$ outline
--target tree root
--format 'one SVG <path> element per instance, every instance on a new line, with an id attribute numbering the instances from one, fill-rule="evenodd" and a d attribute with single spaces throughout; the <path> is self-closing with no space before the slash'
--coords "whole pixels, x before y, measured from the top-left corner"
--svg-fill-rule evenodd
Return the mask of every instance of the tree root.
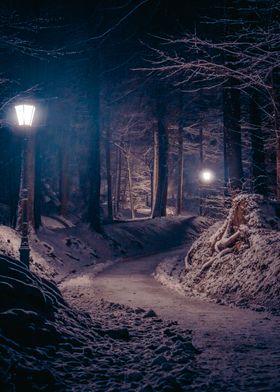
<path id="1" fill-rule="evenodd" d="M 234 245 L 239 239 L 246 238 L 249 230 L 246 224 L 245 213 L 247 207 L 243 200 L 240 200 L 231 210 L 227 218 L 222 226 L 212 238 L 211 243 L 212 255 L 214 252 L 219 253 L 224 250 L 233 247 Z"/>
<path id="2" fill-rule="evenodd" d="M 199 275 L 203 274 L 213 263 L 218 257 L 220 258 L 227 254 L 232 252 L 235 248 L 235 246 L 238 242 L 246 240 L 248 236 L 249 229 L 246 222 L 245 213 L 247 209 L 247 205 L 245 201 L 241 200 L 234 205 L 225 221 L 222 225 L 210 239 L 210 255 L 208 257 L 208 261 L 202 266 L 201 271 Z M 196 250 L 195 246 L 194 248 L 190 249 L 186 257 L 185 267 L 187 272 L 191 270 L 192 266 L 192 257 Z"/>
<path id="3" fill-rule="evenodd" d="M 207 262 L 203 265 L 199 273 L 197 274 L 200 276 L 208 269 L 212 266 L 217 259 L 217 255 L 216 257 L 213 257 Z M 226 248 L 219 252 L 218 256 L 221 257 L 227 254 L 232 252 L 233 250 L 233 248 Z M 219 264 L 223 261 L 221 260 L 216 264 Z"/>
<path id="4" fill-rule="evenodd" d="M 218 241 L 214 244 L 214 248 L 217 253 L 219 253 L 227 248 L 228 248 L 234 245 L 237 240 L 240 236 L 241 235 L 241 231 L 239 229 L 238 231 L 231 235 L 230 237 L 226 237 L 224 236 Z"/>

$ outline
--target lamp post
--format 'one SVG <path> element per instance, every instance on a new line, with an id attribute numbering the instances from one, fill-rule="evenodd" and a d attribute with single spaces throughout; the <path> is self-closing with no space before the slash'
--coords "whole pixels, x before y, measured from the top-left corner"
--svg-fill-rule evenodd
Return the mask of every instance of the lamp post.
<path id="1" fill-rule="evenodd" d="M 21 182 L 20 197 L 22 206 L 21 217 L 21 242 L 19 250 L 20 255 L 20 259 L 29 269 L 30 251 L 28 235 L 28 194 L 27 171 L 27 165 L 28 143 L 28 139 L 29 131 L 32 126 L 35 110 L 35 106 L 28 104 L 15 105 L 16 116 L 17 114 L 18 125 L 23 131 L 24 136 L 23 143 L 22 159 L 21 174 Z"/>
<path id="2" fill-rule="evenodd" d="M 207 169 L 202 169 L 199 174 L 200 183 L 199 186 L 200 201 L 199 202 L 199 214 L 202 215 L 202 199 L 203 201 L 202 194 L 202 184 L 204 185 L 208 185 L 212 183 L 214 179 L 214 174 L 211 170 Z"/>
<path id="3" fill-rule="evenodd" d="M 203 169 L 200 173 L 200 179 L 202 183 L 206 184 L 210 184 L 214 179 L 214 174 L 211 170 L 207 169 Z"/>

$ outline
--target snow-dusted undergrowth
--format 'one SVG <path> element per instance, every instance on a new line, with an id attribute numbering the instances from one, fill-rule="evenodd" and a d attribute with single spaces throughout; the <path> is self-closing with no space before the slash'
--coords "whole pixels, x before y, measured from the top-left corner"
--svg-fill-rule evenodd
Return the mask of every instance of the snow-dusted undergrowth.
<path id="1" fill-rule="evenodd" d="M 185 293 L 201 297 L 206 297 L 225 304 L 232 303 L 241 306 L 249 306 L 258 310 L 264 308 L 278 313 L 280 309 L 280 243 L 279 222 L 273 205 L 257 195 L 239 195 L 234 199 L 232 207 L 227 218 L 224 222 L 217 222 L 202 234 L 191 247 L 185 260 L 185 266 L 182 260 L 164 262 L 157 271 L 157 277 L 160 281 Z"/>

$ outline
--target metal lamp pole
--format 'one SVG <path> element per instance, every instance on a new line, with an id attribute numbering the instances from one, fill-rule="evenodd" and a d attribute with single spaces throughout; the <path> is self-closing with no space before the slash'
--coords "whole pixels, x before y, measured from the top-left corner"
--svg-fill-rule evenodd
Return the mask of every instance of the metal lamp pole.
<path id="1" fill-rule="evenodd" d="M 28 183 L 27 178 L 28 166 L 28 138 L 29 130 L 32 125 L 32 123 L 35 111 L 35 106 L 23 104 L 15 106 L 18 122 L 19 127 L 23 129 L 24 134 L 22 155 L 21 170 L 22 175 L 21 182 L 20 197 L 22 210 L 21 211 L 21 242 L 19 250 L 20 256 L 20 261 L 23 262 L 29 269 L 30 255 L 30 249 L 28 235 L 28 225 L 29 221 L 28 216 Z"/>
<path id="2" fill-rule="evenodd" d="M 30 251 L 28 235 L 28 188 L 27 179 L 27 162 L 28 138 L 26 134 L 23 141 L 22 164 L 22 172 L 21 197 L 22 209 L 21 214 L 22 212 L 21 231 L 21 242 L 19 250 L 20 255 L 20 259 L 29 269 Z"/>

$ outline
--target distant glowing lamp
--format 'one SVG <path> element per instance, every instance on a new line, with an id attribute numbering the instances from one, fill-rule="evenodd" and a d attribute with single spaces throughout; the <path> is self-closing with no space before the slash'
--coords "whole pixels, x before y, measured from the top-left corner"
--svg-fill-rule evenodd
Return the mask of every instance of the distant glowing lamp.
<path id="1" fill-rule="evenodd" d="M 214 179 L 214 174 L 211 170 L 207 169 L 205 169 L 200 172 L 200 178 L 203 183 L 211 183 Z"/>
<path id="2" fill-rule="evenodd" d="M 32 125 L 33 120 L 35 111 L 35 106 L 26 104 L 21 104 L 23 105 L 19 105 L 15 106 L 16 113 L 18 122 L 18 125 L 21 126 L 31 127 Z"/>

